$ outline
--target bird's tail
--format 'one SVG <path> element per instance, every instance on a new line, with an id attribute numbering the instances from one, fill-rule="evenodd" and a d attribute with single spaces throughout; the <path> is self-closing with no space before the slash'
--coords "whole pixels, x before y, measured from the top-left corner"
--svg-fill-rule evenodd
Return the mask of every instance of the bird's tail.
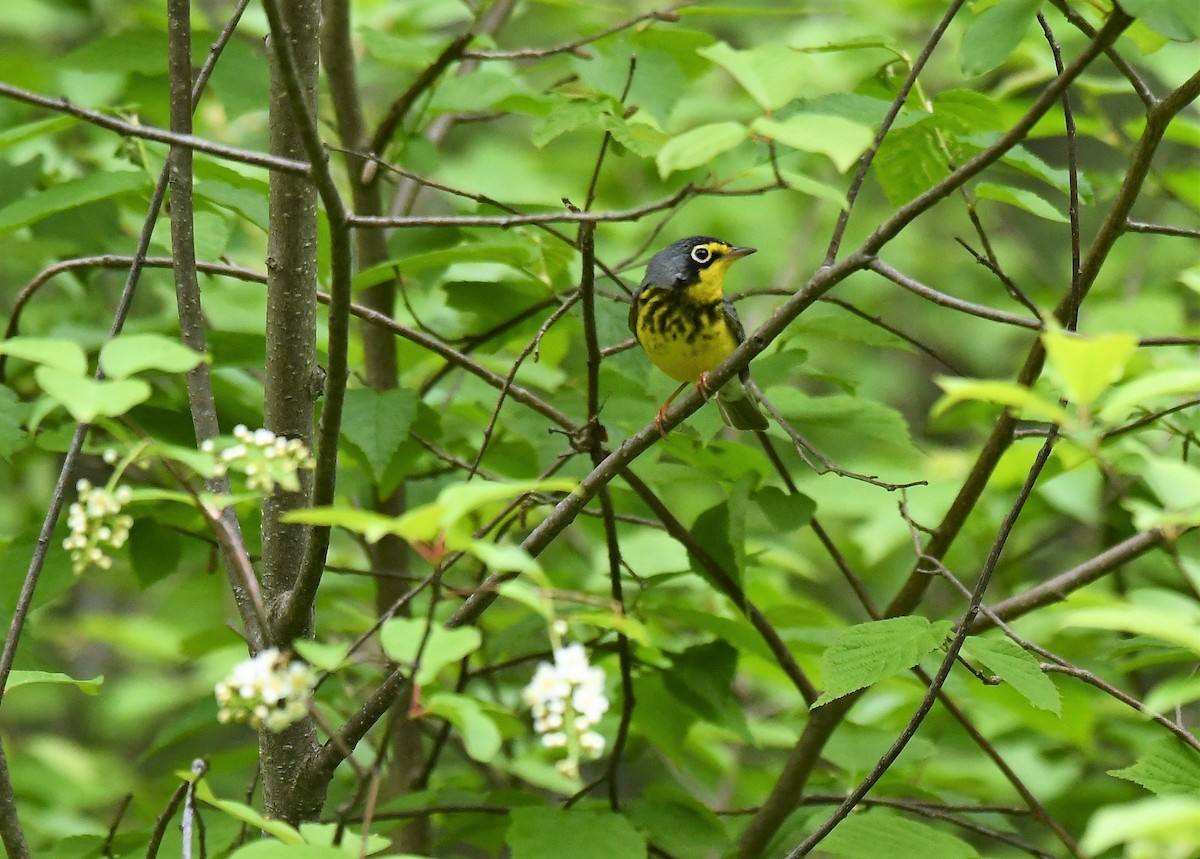
<path id="1" fill-rule="evenodd" d="M 733 378 L 718 391 L 716 398 L 718 407 L 723 420 L 731 428 L 744 431 L 762 431 L 767 429 L 769 425 L 768 419 L 762 412 L 752 394 L 739 379 Z"/>

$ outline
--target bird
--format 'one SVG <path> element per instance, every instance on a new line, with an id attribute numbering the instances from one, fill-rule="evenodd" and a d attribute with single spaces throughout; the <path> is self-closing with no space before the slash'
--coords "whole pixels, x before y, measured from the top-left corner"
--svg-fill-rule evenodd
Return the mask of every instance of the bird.
<path id="1" fill-rule="evenodd" d="M 644 277 L 634 297 L 628 318 L 630 330 L 654 365 L 681 384 L 660 408 L 654 420 L 661 434 L 665 435 L 663 425 L 670 402 L 690 383 L 695 383 L 705 399 L 711 396 L 707 381 L 708 373 L 729 356 L 746 337 L 733 303 L 725 297 L 723 287 L 727 270 L 736 261 L 756 252 L 755 248 L 734 245 L 712 236 L 692 236 L 672 243 L 655 254 L 648 263 Z M 716 391 L 718 408 L 725 424 L 737 430 L 766 431 L 769 423 L 745 384 L 750 377 L 747 367 Z"/>

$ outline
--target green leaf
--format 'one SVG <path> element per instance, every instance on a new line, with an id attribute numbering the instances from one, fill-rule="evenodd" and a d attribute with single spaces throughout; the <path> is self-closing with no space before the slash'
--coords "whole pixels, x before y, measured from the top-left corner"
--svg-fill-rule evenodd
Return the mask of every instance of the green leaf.
<path id="1" fill-rule="evenodd" d="M 673 172 L 690 169 L 706 164 L 718 155 L 734 148 L 749 137 L 749 129 L 740 123 L 732 121 L 724 121 L 694 128 L 668 140 L 657 153 L 656 161 L 660 176 L 665 178 Z"/>
<path id="2" fill-rule="evenodd" d="M 1063 625 L 1099 629 L 1118 630 L 1168 642 L 1200 655 L 1200 624 L 1194 611 L 1175 610 L 1131 605 L 1114 608 L 1093 608 L 1068 611 L 1063 615 Z"/>
<path id="3" fill-rule="evenodd" d="M 607 99 L 591 98 L 560 98 L 555 101 L 553 109 L 535 123 L 531 131 L 531 141 L 539 150 L 561 135 L 582 128 L 594 129 L 601 126 L 603 117 L 611 113 L 611 101 Z"/>
<path id="4" fill-rule="evenodd" d="M 0 387 L 0 460 L 10 461 L 14 453 L 22 449 L 30 438 L 23 425 L 29 416 L 30 410 L 29 406 L 19 400 L 15 392 L 6 387 Z"/>
<path id="5" fill-rule="evenodd" d="M 272 835 L 279 842 L 256 842 L 260 844 L 269 843 L 277 845 L 281 842 L 286 845 L 303 845 L 303 840 L 298 831 L 282 820 L 268 819 L 251 807 L 243 803 L 218 798 L 206 780 L 195 781 L 195 776 L 190 773 L 180 773 L 181 777 L 194 782 L 196 796 L 202 801 L 219 809 L 233 818 Z M 245 856 L 256 856 L 264 858 L 275 854 L 267 853 L 245 854 Z M 322 854 L 314 854 L 312 859 L 316 859 Z M 238 854 L 244 854 L 241 849 Z"/>
<path id="6" fill-rule="evenodd" d="M 342 847 L 336 847 L 325 845 L 311 845 L 271 839 L 262 839 L 242 846 L 231 855 L 229 859 L 345 859 L 349 856 L 359 856 L 357 849 L 358 841 L 347 839 L 346 845 L 355 848 L 353 853 Z"/>
<path id="7" fill-rule="evenodd" d="M 482 642 L 481 633 L 474 627 L 449 629 L 437 624 L 429 626 L 424 619 L 412 618 L 394 618 L 385 623 L 380 630 L 380 643 L 390 660 L 409 665 L 415 663 L 419 650 L 421 662 L 415 678 L 418 684 L 427 685 L 433 682 L 444 667 L 459 661 L 479 648 Z"/>
<path id="8" fill-rule="evenodd" d="M 10 127 L 0 132 L 0 150 L 37 138 L 52 135 L 71 127 L 81 121 L 75 117 L 67 115 L 61 115 L 51 118 L 25 123 Z"/>
<path id="9" fill-rule="evenodd" d="M 821 848 L 840 859 L 879 859 L 883 857 L 920 857 L 924 859 L 971 859 L 980 855 L 969 844 L 952 834 L 939 830 L 919 821 L 906 818 L 885 810 L 872 810 L 865 813 L 849 815 L 824 841 Z"/>
<path id="10" fill-rule="evenodd" d="M 1170 39 L 1180 41 L 1188 41 L 1200 38 L 1200 6 L 1189 0 L 1121 0 L 1121 8 L 1155 31 Z"/>
<path id="11" fill-rule="evenodd" d="M 0 209 L 0 237 L 53 215 L 91 203 L 148 188 L 148 180 L 145 173 L 107 170 L 100 170 L 88 174 L 82 178 L 52 186 L 31 196 L 24 197 Z"/>
<path id="12" fill-rule="evenodd" d="M 844 172 L 854 165 L 873 140 L 874 132 L 870 127 L 838 116 L 800 113 L 782 122 L 760 117 L 751 124 L 751 131 L 798 150 L 826 155 L 832 161 L 840 172 Z"/>
<path id="13" fill-rule="evenodd" d="M 804 494 L 793 494 L 773 486 L 766 486 L 751 495 L 754 504 L 762 511 L 772 528 L 781 533 L 789 533 L 809 523 L 816 509 L 816 502 Z"/>
<path id="14" fill-rule="evenodd" d="M 1080 843 L 1081 850 L 1090 855 L 1098 855 L 1119 844 L 1129 842 L 1149 847 L 1153 851 L 1156 846 L 1161 847 L 1163 852 L 1151 852 L 1142 855 L 1194 855 L 1195 835 L 1200 829 L 1200 798 L 1193 796 L 1172 796 L 1148 799 L 1135 802 L 1103 807 L 1091 817 Z M 1124 855 L 1133 856 L 1138 854 L 1130 852 Z"/>
<path id="15" fill-rule="evenodd" d="M 701 803 L 680 791 L 660 788 L 647 790 L 645 798 L 628 803 L 624 810 L 627 817 L 651 841 L 669 854 L 682 857 L 695 857 L 727 854 L 732 846 L 726 826 L 720 818 Z"/>
<path id="16" fill-rule="evenodd" d="M 123 334 L 107 342 L 101 349 L 99 359 L 101 367 L 106 375 L 114 379 L 123 379 L 145 370 L 156 370 L 173 374 L 186 373 L 206 360 L 206 356 L 189 348 L 175 339 L 155 334 Z"/>
<path id="17" fill-rule="evenodd" d="M 10 674 L 6 688 L 6 692 L 21 686 L 43 684 L 60 684 L 73 685 L 86 694 L 91 695 L 97 695 L 105 679 L 100 675 L 90 680 L 78 680 L 62 673 L 33 670 L 21 670 L 13 669 Z"/>
<path id="18" fill-rule="evenodd" d="M 1042 0 L 1006 0 L 987 9 L 972 21 L 964 36 L 960 49 L 960 65 L 965 75 L 974 76 L 989 71 L 1002 63 L 1018 46 L 1034 19 Z"/>
<path id="19" fill-rule="evenodd" d="M 1060 424 L 1069 424 L 1072 416 L 1056 403 L 1041 397 L 1025 386 L 1010 382 L 995 380 L 981 380 L 945 377 L 938 377 L 934 380 L 946 393 L 933 406 L 931 414 L 935 417 L 944 413 L 955 404 L 965 401 L 981 401 L 1009 407 L 1017 411 L 1025 418 L 1036 420 L 1046 420 Z"/>
<path id="20" fill-rule="evenodd" d="M 1195 395 L 1200 389 L 1200 369 L 1187 367 L 1160 371 L 1138 376 L 1127 383 L 1112 388 L 1099 412 L 1099 416 L 1104 422 L 1112 424 L 1126 419 L 1131 412 L 1140 408 L 1151 408 L 1155 399 L 1162 397 L 1182 394 Z"/>
<path id="21" fill-rule="evenodd" d="M 1193 511 L 1200 507 L 1200 470 L 1189 463 L 1176 460 L 1154 457 L 1149 459 L 1141 471 L 1141 477 L 1166 509 L 1173 511 Z"/>
<path id="22" fill-rule="evenodd" d="M 1122 332 L 1095 336 L 1084 336 L 1060 330 L 1048 330 L 1040 336 L 1046 348 L 1049 365 L 1057 377 L 1068 399 L 1073 403 L 1086 406 L 1094 402 L 1099 395 L 1121 378 L 1138 345 L 1137 335 Z"/>
<path id="23" fill-rule="evenodd" d="M 646 843 L 624 816 L 608 811 L 530 807 L 513 809 L 506 839 L 513 859 L 624 859 L 645 859 L 647 852 Z"/>
<path id="24" fill-rule="evenodd" d="M 765 111 L 778 110 L 798 96 L 808 84 L 813 64 L 804 54 L 779 43 L 769 42 L 747 50 L 737 50 L 722 41 L 710 46 L 698 49 L 697 53 L 727 70 Z"/>
<path id="25" fill-rule="evenodd" d="M 368 833 L 364 842 L 362 833 L 335 823 L 322 824 L 314 823 L 300 823 L 299 831 L 309 845 L 318 846 L 335 846 L 335 840 L 341 837 L 341 844 L 338 849 L 355 857 L 377 853 L 386 849 L 390 844 L 390 839 L 382 834 Z M 407 859 L 415 859 L 410 855 Z M 406 859 L 402 855 L 399 859 Z"/>
<path id="26" fill-rule="evenodd" d="M 1200 752 L 1173 737 L 1164 737 L 1157 742 L 1131 766 L 1117 770 L 1110 770 L 1108 774 L 1134 782 L 1160 796 L 1179 794 L 1189 794 L 1200 797 Z"/>
<path id="27" fill-rule="evenodd" d="M 346 391 L 341 433 L 344 438 L 362 452 L 376 481 L 380 481 L 393 456 L 405 440 L 416 416 L 419 397 L 415 390 L 397 388 L 379 392 L 368 388 L 354 388 Z"/>
<path id="28" fill-rule="evenodd" d="M 997 675 L 1036 707 L 1061 715 L 1061 699 L 1057 688 L 1041 668 L 1039 661 L 1009 638 L 986 638 L 971 636 L 964 641 L 963 654 L 982 663 L 988 670 Z"/>
<path id="29" fill-rule="evenodd" d="M 5 354 L 40 365 L 55 368 L 72 374 L 81 376 L 87 373 L 88 365 L 86 353 L 76 342 L 67 339 L 32 337 L 14 337 L 0 343 L 0 354 Z"/>
<path id="30" fill-rule="evenodd" d="M 519 481 L 511 483 L 502 483 L 479 480 L 449 485 L 440 492 L 436 501 L 410 510 L 397 520 L 391 530 L 411 541 L 428 541 L 447 531 L 471 513 L 489 504 L 512 499 L 531 492 L 550 491 L 565 491 L 575 488 L 575 481 L 560 479 Z"/>
<path id="31" fill-rule="evenodd" d="M 138 517 L 130 530 L 128 544 L 131 567 L 140 584 L 146 587 L 176 572 L 182 553 L 182 539 L 178 531 L 171 529 L 148 517 Z M 193 503 L 192 498 L 185 493 L 181 493 L 182 497 L 177 500 L 189 505 Z M 141 501 L 145 498 L 135 493 L 134 501 Z"/>
<path id="32" fill-rule="evenodd" d="M 35 377 L 39 386 L 49 397 L 65 407 L 75 420 L 81 423 L 89 423 L 99 416 L 116 417 L 124 414 L 134 407 L 150 398 L 152 391 L 151 386 L 141 379 L 109 380 L 101 381 L 52 367 L 42 366 L 35 371 Z"/>
<path id="33" fill-rule="evenodd" d="M 725 642 L 719 640 L 691 647 L 681 653 L 671 655 L 672 668 L 663 675 L 665 688 L 677 699 L 682 702 L 707 721 L 733 731 L 749 743 L 755 742 L 750 732 L 745 712 L 732 690 L 739 655 L 738 651 Z"/>
<path id="34" fill-rule="evenodd" d="M 350 643 L 329 643 L 319 642 L 307 639 L 296 639 L 291 646 L 305 661 L 314 667 L 323 671 L 332 672 L 344 666 L 350 651 Z"/>
<path id="35" fill-rule="evenodd" d="M 974 189 L 980 199 L 988 199 L 1013 205 L 1041 218 L 1060 223 L 1068 223 L 1069 219 L 1045 199 L 1032 191 L 995 183 L 981 182 Z"/>
<path id="36" fill-rule="evenodd" d="M 439 693 L 422 702 L 426 713 L 444 718 L 455 728 L 463 739 L 466 752 L 474 760 L 485 763 L 493 760 L 500 750 L 502 737 L 494 720 L 485 713 L 479 703 L 469 696 L 449 693 Z"/>
<path id="37" fill-rule="evenodd" d="M 893 130 L 884 138 L 874 162 L 874 173 L 891 203 L 899 206 L 918 196 L 949 175 L 946 158 L 941 150 L 935 126 L 927 120 L 907 127 Z"/>
<path id="38" fill-rule="evenodd" d="M 840 633 L 834 643 L 823 653 L 820 662 L 825 689 L 813 706 L 818 707 L 912 667 L 929 653 L 941 647 L 952 626 L 949 621 L 932 622 L 921 616 L 904 616 L 850 626 Z"/>
<path id="39" fill-rule="evenodd" d="M 373 543 L 385 536 L 395 532 L 397 518 L 372 511 L 362 510 L 346 506 L 299 509 L 283 514 L 282 521 L 288 523 L 321 525 L 340 528 L 362 534 L 369 543 Z"/>
<path id="40" fill-rule="evenodd" d="M 512 571 L 527 573 L 541 569 L 539 563 L 530 553 L 518 545 L 510 543 L 494 543 L 486 539 L 472 539 L 464 544 L 457 540 L 450 540 L 446 545 L 456 549 L 461 548 L 480 560 L 490 569 L 497 571 Z"/>

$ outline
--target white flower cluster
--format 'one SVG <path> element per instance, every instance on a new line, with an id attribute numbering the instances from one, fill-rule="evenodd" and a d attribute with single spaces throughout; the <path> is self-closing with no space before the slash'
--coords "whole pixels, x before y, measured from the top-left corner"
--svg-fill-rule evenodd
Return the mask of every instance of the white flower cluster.
<path id="1" fill-rule="evenodd" d="M 583 646 L 577 643 L 554 649 L 554 664 L 540 663 L 530 683 L 523 691 L 523 698 L 530 707 L 534 718 L 534 730 L 541 735 L 543 746 L 552 749 L 566 749 L 567 757 L 557 763 L 559 771 L 571 777 L 577 777 L 580 755 L 598 758 L 604 749 L 605 739 L 594 728 L 609 707 L 609 702 L 604 692 L 605 676 L 602 669 L 590 666 Z"/>
<path id="2" fill-rule="evenodd" d="M 275 648 L 266 648 L 253 657 L 236 665 L 229 676 L 215 685 L 215 695 L 220 708 L 217 719 L 223 723 L 245 721 L 253 727 L 278 732 L 303 718 L 308 712 L 308 707 L 316 682 L 316 675 L 310 666 L 297 659 L 290 659 Z"/>
<path id="3" fill-rule="evenodd" d="M 303 441 L 281 437 L 264 428 L 252 431 L 243 425 L 238 425 L 233 430 L 234 442 L 219 446 L 218 440 L 208 439 L 201 444 L 201 451 L 218 455 L 216 470 L 217 476 L 225 476 L 231 469 L 246 475 L 249 490 L 270 493 L 278 485 L 289 491 L 299 490 L 299 484 L 296 474 L 299 469 L 312 469 L 316 462 Z"/>
<path id="4" fill-rule="evenodd" d="M 70 553 L 75 573 L 80 574 L 92 565 L 106 570 L 112 567 L 112 558 L 106 553 L 105 548 L 119 549 L 127 541 L 133 521 L 131 516 L 120 513 L 121 509 L 131 500 L 132 490 L 127 486 L 120 486 L 111 491 L 103 487 L 94 487 L 87 479 L 80 479 L 76 484 L 78 499 L 69 506 L 67 522 L 71 533 L 62 544 Z"/>

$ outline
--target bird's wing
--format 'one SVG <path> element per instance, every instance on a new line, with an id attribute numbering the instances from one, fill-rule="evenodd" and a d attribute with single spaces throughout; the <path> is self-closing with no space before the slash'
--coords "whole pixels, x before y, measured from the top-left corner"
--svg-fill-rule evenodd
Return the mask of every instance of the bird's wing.
<path id="1" fill-rule="evenodd" d="M 736 343 L 741 344 L 745 339 L 745 334 L 743 326 L 732 302 L 727 297 L 722 304 L 725 320 L 735 339 Z M 742 382 L 746 382 L 749 378 L 749 367 L 745 367 L 740 370 L 738 375 Z"/>
<path id="2" fill-rule="evenodd" d="M 628 316 L 628 326 L 630 330 L 634 335 L 637 340 L 637 319 L 639 304 L 643 289 L 639 288 L 632 298 L 632 301 Z"/>

